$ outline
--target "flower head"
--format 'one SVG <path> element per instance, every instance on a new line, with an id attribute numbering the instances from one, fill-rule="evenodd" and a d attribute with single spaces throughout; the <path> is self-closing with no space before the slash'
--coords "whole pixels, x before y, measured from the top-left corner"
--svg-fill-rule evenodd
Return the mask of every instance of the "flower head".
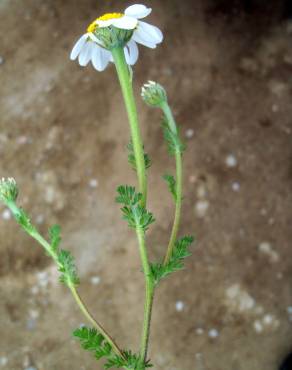
<path id="1" fill-rule="evenodd" d="M 160 29 L 154 26 L 140 20 L 150 14 L 152 9 L 140 4 L 135 4 L 125 9 L 124 13 L 109 13 L 95 19 L 87 28 L 87 32 L 81 36 L 74 46 L 71 52 L 70 59 L 74 60 L 78 57 L 79 64 L 84 67 L 91 61 L 94 68 L 99 71 L 103 71 L 109 63 L 113 61 L 111 50 L 116 47 L 123 47 L 125 55 L 126 61 L 129 65 L 134 65 L 138 58 L 139 53 L 137 43 L 138 43 L 150 48 L 156 48 L 157 44 L 161 43 L 163 39 L 163 35 Z"/>
<path id="2" fill-rule="evenodd" d="M 165 89 L 159 84 L 153 81 L 149 81 L 148 83 L 144 84 L 142 88 L 141 95 L 144 101 L 149 105 L 153 107 L 157 107 L 161 106 L 162 103 L 167 101 L 167 95 Z"/>
<path id="3" fill-rule="evenodd" d="M 13 178 L 6 178 L 8 179 L 2 178 L 0 181 L 0 199 L 5 202 L 12 202 L 16 201 L 18 194 L 18 190 L 16 182 Z"/>

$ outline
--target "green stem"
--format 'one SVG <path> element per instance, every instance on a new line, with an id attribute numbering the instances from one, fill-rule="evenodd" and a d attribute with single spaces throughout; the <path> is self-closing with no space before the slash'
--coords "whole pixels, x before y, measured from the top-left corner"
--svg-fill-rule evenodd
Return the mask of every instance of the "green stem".
<path id="1" fill-rule="evenodd" d="M 175 215 L 173 225 L 170 238 L 168 245 L 167 250 L 164 261 L 164 266 L 168 263 L 170 258 L 171 258 L 174 246 L 177 239 L 177 236 L 180 223 L 181 216 L 182 200 L 182 157 L 180 152 L 176 152 L 175 156 L 176 166 L 176 194 Z"/>
<path id="2" fill-rule="evenodd" d="M 143 270 L 145 278 L 145 293 L 144 316 L 141 343 L 140 352 L 142 361 L 145 362 L 147 358 L 147 354 L 150 334 L 150 329 L 152 309 L 154 296 L 154 284 L 150 268 L 147 250 L 145 243 L 145 237 L 144 232 L 141 228 L 137 228 L 136 231 L 139 244 L 140 253 L 141 257 Z"/>
<path id="3" fill-rule="evenodd" d="M 164 260 L 164 266 L 168 263 L 172 255 L 174 246 L 176 241 L 181 218 L 182 198 L 183 177 L 182 172 L 182 155 L 179 149 L 175 152 L 176 172 L 176 194 L 175 213 L 173 225 L 170 238 L 168 245 L 166 254 Z M 162 102 L 161 107 L 165 115 L 170 128 L 177 136 L 178 134 L 177 126 L 170 108 L 167 102 Z"/>
<path id="4" fill-rule="evenodd" d="M 100 323 L 94 319 L 92 315 L 87 308 L 77 291 L 75 286 L 73 285 L 69 285 L 69 289 L 70 289 L 74 298 L 80 309 L 89 322 L 93 325 L 94 329 L 95 327 L 99 333 L 102 334 L 105 339 L 111 346 L 115 353 L 119 356 L 123 358 L 124 356 L 122 352 L 117 345 L 114 340 L 106 331 Z"/>
<path id="5" fill-rule="evenodd" d="M 116 68 L 122 91 L 129 119 L 134 152 L 140 191 L 143 197 L 142 198 L 141 204 L 144 208 L 146 205 L 147 193 L 147 183 L 143 145 L 139 125 L 131 78 L 128 66 L 125 59 L 123 48 L 119 47 L 112 50 L 112 54 L 115 62 Z M 149 261 L 145 239 L 144 231 L 139 228 L 136 229 L 143 270 L 145 278 L 145 286 L 146 294 L 145 298 L 144 315 L 140 352 L 142 361 L 146 362 L 149 339 L 152 308 L 154 293 L 154 285 L 151 273 Z"/>
<path id="6" fill-rule="evenodd" d="M 130 125 L 131 135 L 136 163 L 137 173 L 139 185 L 139 190 L 143 196 L 141 203 L 145 208 L 147 196 L 147 182 L 145 165 L 143 144 L 140 129 L 139 127 L 137 111 L 134 97 L 132 83 L 128 65 L 127 65 L 124 54 L 124 51 L 122 47 L 118 47 L 111 50 L 112 53 L 122 91 L 125 103 Z"/>

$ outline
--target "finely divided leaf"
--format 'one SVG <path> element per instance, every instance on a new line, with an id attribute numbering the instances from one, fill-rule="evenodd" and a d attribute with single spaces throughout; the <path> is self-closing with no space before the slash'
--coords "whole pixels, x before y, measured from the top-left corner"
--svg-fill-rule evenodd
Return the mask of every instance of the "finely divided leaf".
<path id="1" fill-rule="evenodd" d="M 96 329 L 89 328 L 85 327 L 80 327 L 82 328 L 77 329 L 73 332 L 73 336 L 74 336 L 80 340 L 81 345 L 83 349 L 90 351 L 95 351 L 102 343 L 104 339 L 102 335 L 98 333 Z"/>
<path id="2" fill-rule="evenodd" d="M 124 351 L 123 354 L 123 358 L 122 358 L 118 356 L 114 356 L 106 362 L 105 366 L 104 364 L 105 369 L 116 368 L 124 368 L 136 370 L 144 370 L 147 368 L 153 367 L 153 365 L 148 361 L 147 360 L 144 364 L 139 354 L 135 354 L 130 351 Z"/>
<path id="3" fill-rule="evenodd" d="M 181 270 L 184 266 L 183 261 L 186 257 L 190 256 L 191 254 L 189 250 L 189 246 L 193 243 L 194 239 L 192 236 L 186 236 L 176 241 L 171 257 L 166 265 L 159 263 L 151 263 L 151 270 L 155 283 L 158 284 L 160 280 L 166 277 L 173 272 Z"/>
<path id="4" fill-rule="evenodd" d="M 174 176 L 166 174 L 163 177 L 163 178 L 167 183 L 170 193 L 172 194 L 175 201 L 177 200 L 176 187 L 176 181 L 174 177 Z"/>
<path id="5" fill-rule="evenodd" d="M 51 243 L 51 247 L 54 252 L 57 252 L 58 250 L 59 245 L 61 241 L 61 227 L 58 225 L 53 225 L 49 230 L 49 235 Z"/>
<path id="6" fill-rule="evenodd" d="M 15 218 L 18 223 L 29 233 L 32 233 L 34 230 L 35 232 L 35 228 L 32 224 L 29 217 L 23 209 L 19 208 L 17 211 L 17 213 L 14 213 Z"/>
<path id="7" fill-rule="evenodd" d="M 119 368 L 126 368 L 136 370 L 143 370 L 152 366 L 148 361 L 144 364 L 139 355 L 134 354 L 130 351 L 126 351 L 122 352 L 123 356 L 121 357 L 114 353 L 111 346 L 105 339 L 102 335 L 98 333 L 96 329 L 88 328 L 84 326 L 74 331 L 73 334 L 80 341 L 82 348 L 90 352 L 92 352 L 97 360 L 104 358 L 106 361 L 104 365 L 104 369 Z"/>
<path id="8" fill-rule="evenodd" d="M 123 219 L 127 221 L 130 228 L 134 228 L 135 229 L 140 228 L 144 230 L 142 231 L 147 231 L 149 227 L 155 220 L 152 213 L 142 206 L 139 203 L 142 198 L 142 194 L 136 192 L 135 188 L 130 186 L 119 186 L 117 190 L 118 194 L 116 201 L 125 205 L 121 209 L 123 215 Z"/>
<path id="9" fill-rule="evenodd" d="M 140 193 L 136 193 L 135 189 L 136 188 L 131 186 L 125 185 L 127 186 L 119 186 L 117 189 L 118 194 L 119 194 L 116 198 L 116 202 L 122 204 L 123 204 L 126 206 L 131 206 L 137 204 L 142 198 L 142 194 Z"/>
<path id="10" fill-rule="evenodd" d="M 76 267 L 74 258 L 69 251 L 63 250 L 61 250 L 58 254 L 58 261 L 60 265 L 59 270 L 60 273 L 61 271 L 60 282 L 67 284 L 66 285 L 74 284 L 72 285 L 77 285 L 79 284 L 79 280 Z"/>
<path id="11" fill-rule="evenodd" d="M 164 121 L 162 124 L 164 134 L 164 138 L 167 144 L 169 155 L 173 155 L 178 152 L 183 153 L 186 147 L 182 142 L 180 138 L 179 131 L 175 133 L 171 130 L 167 122 L 166 117 Z"/>
<path id="12" fill-rule="evenodd" d="M 128 161 L 132 168 L 132 169 L 136 171 L 136 161 L 134 153 L 132 139 L 129 144 L 128 143 L 127 148 L 129 152 L 128 157 Z M 148 154 L 144 152 L 144 156 L 145 168 L 148 169 L 151 165 L 151 161 Z"/>

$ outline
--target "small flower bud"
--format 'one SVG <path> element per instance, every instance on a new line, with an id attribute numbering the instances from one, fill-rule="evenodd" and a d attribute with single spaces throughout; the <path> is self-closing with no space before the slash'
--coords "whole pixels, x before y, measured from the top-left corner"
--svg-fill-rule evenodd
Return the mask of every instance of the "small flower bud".
<path id="1" fill-rule="evenodd" d="M 8 179 L 2 178 L 0 181 L 0 199 L 5 202 L 10 201 L 14 202 L 15 201 L 16 201 L 18 194 L 18 190 L 16 182 L 13 178 L 6 178 Z"/>
<path id="2" fill-rule="evenodd" d="M 165 89 L 159 84 L 153 81 L 149 81 L 148 83 L 143 85 L 141 95 L 143 99 L 148 105 L 153 107 L 157 107 L 161 106 L 161 104 L 167 101 L 167 95 Z"/>

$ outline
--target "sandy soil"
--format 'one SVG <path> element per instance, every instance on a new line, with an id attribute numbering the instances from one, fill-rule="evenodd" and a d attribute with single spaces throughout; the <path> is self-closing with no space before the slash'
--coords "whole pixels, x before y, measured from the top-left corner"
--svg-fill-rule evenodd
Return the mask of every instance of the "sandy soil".
<path id="1" fill-rule="evenodd" d="M 146 3 L 155 9 L 150 20 L 162 28 L 166 35 L 164 44 L 155 51 L 141 48 L 141 57 L 135 69 L 135 84 L 138 96 L 140 85 L 148 79 L 157 80 L 166 86 L 178 121 L 188 146 L 185 158 L 185 192 L 182 234 L 195 233 L 197 241 L 186 269 L 165 281 L 157 291 L 154 311 L 150 355 L 158 370 L 275 370 L 291 347 L 292 298 L 291 293 L 291 215 L 291 162 L 292 108 L 291 104 L 292 40 L 292 24 L 280 19 L 281 7 L 267 7 L 267 13 L 245 13 L 236 4 L 226 12 L 223 2 L 215 7 L 210 1 L 150 1 Z M 75 40 L 95 16 L 108 10 L 124 8 L 119 2 L 27 0 L 1 0 L 0 8 L 1 47 L 0 88 L 0 176 L 15 176 L 21 188 L 20 201 L 44 234 L 52 223 L 62 224 L 64 247 L 75 253 L 82 281 L 80 292 L 90 308 L 123 346 L 138 350 L 143 304 L 143 283 L 135 237 L 120 218 L 118 207 L 114 202 L 115 188 L 122 183 L 135 184 L 135 176 L 128 167 L 124 149 L 129 137 L 126 115 L 113 68 L 98 74 L 91 68 L 82 69 L 67 57 Z M 0 369 L 85 370 L 103 368 L 89 354 L 82 352 L 71 336 L 72 330 L 84 322 L 68 291 L 58 283 L 56 269 L 40 248 L 20 230 L 5 209 L 1 207 L 0 238 Z M 160 113 L 149 109 L 138 101 L 146 148 L 154 162 L 149 174 L 150 207 L 158 220 L 148 233 L 151 258 L 162 257 L 171 226 L 173 207 L 161 175 L 173 169 L 173 164 L 161 142 Z"/>

